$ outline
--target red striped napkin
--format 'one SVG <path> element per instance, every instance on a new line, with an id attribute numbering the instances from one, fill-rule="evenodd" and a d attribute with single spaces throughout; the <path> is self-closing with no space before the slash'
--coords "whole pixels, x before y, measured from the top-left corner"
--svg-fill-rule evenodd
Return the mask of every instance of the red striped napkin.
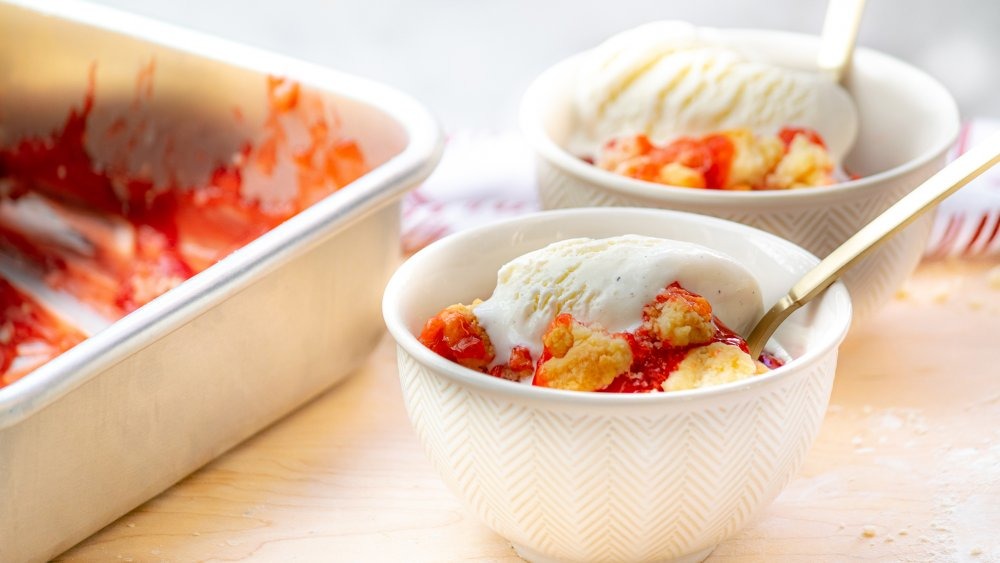
<path id="1" fill-rule="evenodd" d="M 539 209 L 534 174 L 532 153 L 517 132 L 462 131 L 448 137 L 443 156 L 437 168 L 424 184 L 409 193 L 403 202 L 403 252 L 413 252 L 441 237 L 460 230 Z"/>
<path id="2" fill-rule="evenodd" d="M 939 207 L 925 256 L 929 258 L 1000 256 L 1000 167 L 995 167 L 961 189 L 943 202 Z M 978 119 L 965 124 L 960 132 L 958 140 L 949 157 L 954 158 L 990 135 L 1000 130 L 1000 120 Z"/>
<path id="3" fill-rule="evenodd" d="M 461 131 L 449 137 L 440 165 L 422 186 L 408 194 L 403 205 L 403 245 L 405 253 L 413 252 L 441 237 L 460 230 L 539 209 L 533 167 L 533 155 L 517 132 Z M 940 205 L 926 252 L 927 258 L 1000 256 L 1000 166 L 970 183 Z M 1000 128 L 1000 120 L 976 119 L 964 125 L 950 157 L 953 158 Z"/>

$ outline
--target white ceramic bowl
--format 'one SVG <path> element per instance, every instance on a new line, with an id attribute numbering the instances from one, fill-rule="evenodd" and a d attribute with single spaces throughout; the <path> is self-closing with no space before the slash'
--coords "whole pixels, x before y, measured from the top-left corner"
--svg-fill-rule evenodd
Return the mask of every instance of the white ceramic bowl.
<path id="1" fill-rule="evenodd" d="M 572 100 L 574 77 L 582 55 L 576 55 L 550 68 L 534 81 L 524 95 L 520 117 L 522 130 L 537 156 L 537 175 L 542 206 L 546 209 L 593 206 L 640 206 L 680 210 L 711 215 L 754 226 L 791 240 L 819 256 L 826 255 L 873 218 L 943 166 L 947 152 L 959 130 L 958 110 L 952 97 L 940 83 L 918 69 L 874 50 L 859 48 L 845 82 L 856 103 L 860 119 L 857 143 L 844 161 L 848 169 L 864 176 L 860 179 L 828 187 L 785 191 L 734 192 L 665 186 L 620 176 L 588 164 L 564 149 L 577 125 Z M 859 319 L 870 315 L 895 292 L 920 261 L 933 219 L 928 213 L 851 270 L 845 277 Z M 813 69 L 819 42 L 818 37 L 774 31 L 724 30 L 728 38 L 755 51 L 768 60 L 792 68 Z"/>
<path id="2" fill-rule="evenodd" d="M 840 344 L 850 324 L 851 304 L 845 288 L 839 283 L 789 319 L 776 336 L 794 359 L 782 368 L 748 380 L 698 390 L 640 395 L 588 393 L 534 387 L 487 376 L 447 361 L 420 344 L 416 337 L 426 319 L 448 305 L 491 295 L 499 267 L 510 259 L 558 240 L 579 236 L 602 237 L 631 233 L 696 242 L 740 258 L 760 278 L 766 307 L 776 300 L 818 260 L 800 247 L 757 229 L 701 215 L 650 209 L 614 209 L 604 208 L 542 212 L 458 233 L 431 245 L 404 262 L 388 284 L 382 304 L 385 321 L 398 346 L 399 371 L 404 399 L 413 425 L 431 461 L 449 487 L 491 528 L 512 542 L 520 555 L 532 561 L 700 561 L 718 544 L 735 533 L 774 498 L 799 467 L 818 430 L 828 402 Z"/>

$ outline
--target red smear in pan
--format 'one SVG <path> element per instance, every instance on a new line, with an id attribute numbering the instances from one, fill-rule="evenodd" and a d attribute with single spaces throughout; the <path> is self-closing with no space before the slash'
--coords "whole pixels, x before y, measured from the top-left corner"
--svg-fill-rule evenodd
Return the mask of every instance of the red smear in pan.
<path id="1" fill-rule="evenodd" d="M 236 156 L 216 166 L 203 186 L 155 186 L 151 178 L 98 167 L 87 150 L 88 136 L 101 133 L 87 130 L 95 102 L 96 65 L 91 67 L 81 106 L 72 108 L 64 124 L 52 134 L 26 138 L 8 147 L 0 147 L 0 199 L 15 201 L 30 195 L 46 200 L 51 208 L 87 240 L 91 252 L 85 253 L 49 241 L 37 240 L 0 221 L 0 249 L 42 270 L 49 285 L 73 294 L 113 319 L 120 317 L 196 274 L 367 171 L 364 157 L 356 143 L 341 137 L 318 96 L 303 91 L 296 82 L 276 77 L 267 78 L 268 105 L 262 138 L 255 144 L 247 141 Z M 252 167 L 255 174 L 270 177 L 283 158 L 295 167 L 296 193 L 284 205 L 267 207 L 242 195 L 245 176 Z M 152 96 L 156 64 L 151 61 L 139 70 L 131 112 Z M 304 148 L 294 150 L 284 128 L 290 121 L 309 132 Z M 126 134 L 127 116 L 113 121 L 104 135 Z M 158 139 L 168 154 L 173 148 L 173 138 Z M 128 229 L 128 246 L 122 249 L 122 228 Z M 23 321 L 29 325 L 44 317 L 32 316 Z M 10 321 L 7 311 L 0 324 Z"/>
<path id="2" fill-rule="evenodd" d="M 0 387 L 21 377 L 26 371 L 54 357 L 82 340 L 83 335 L 51 314 L 35 301 L 21 292 L 4 279 L 0 277 Z M 30 357 L 34 360 L 28 368 L 13 369 L 15 359 L 23 352 L 26 347 L 31 348 Z"/>

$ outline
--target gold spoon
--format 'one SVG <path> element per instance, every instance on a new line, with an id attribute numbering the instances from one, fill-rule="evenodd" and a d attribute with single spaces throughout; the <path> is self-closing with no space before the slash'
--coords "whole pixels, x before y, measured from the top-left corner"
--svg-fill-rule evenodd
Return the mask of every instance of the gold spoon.
<path id="1" fill-rule="evenodd" d="M 842 161 L 856 142 L 859 120 L 857 102 L 844 83 L 850 66 L 866 0 L 828 0 L 816 62 L 816 71 L 822 82 L 828 82 L 832 88 L 819 88 L 821 98 L 820 105 L 839 118 L 825 123 L 821 129 L 830 156 L 837 162 Z"/>
<path id="2" fill-rule="evenodd" d="M 757 358 L 770 338 L 781 323 L 792 313 L 817 296 L 838 279 L 845 271 L 870 253 L 880 244 L 903 229 L 928 210 L 1000 161 L 1000 134 L 995 134 L 942 169 L 894 204 L 848 239 L 802 277 L 755 325 L 746 340 L 752 358 Z"/>
<path id="3" fill-rule="evenodd" d="M 823 26 L 819 51 L 817 57 L 817 64 L 821 72 L 827 74 L 832 81 L 839 83 L 843 81 L 846 70 L 851 61 L 865 5 L 865 0 L 829 0 Z"/>

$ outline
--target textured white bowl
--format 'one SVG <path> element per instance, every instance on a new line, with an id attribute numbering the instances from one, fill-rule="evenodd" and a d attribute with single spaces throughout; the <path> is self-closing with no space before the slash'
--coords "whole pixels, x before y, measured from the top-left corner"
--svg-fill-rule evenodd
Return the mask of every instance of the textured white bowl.
<path id="1" fill-rule="evenodd" d="M 799 467 L 818 430 L 828 402 L 840 344 L 850 324 L 851 306 L 847 291 L 839 283 L 789 319 L 776 336 L 794 359 L 781 369 L 747 380 L 699 390 L 641 395 L 587 393 L 540 388 L 490 377 L 447 361 L 420 344 L 416 337 L 426 319 L 447 305 L 490 296 L 495 285 L 497 269 L 512 258 L 555 241 L 578 236 L 602 237 L 634 233 L 696 242 L 740 258 L 760 278 L 766 307 L 779 298 L 818 259 L 794 244 L 750 227 L 709 217 L 665 210 L 604 208 L 542 212 L 452 235 L 418 252 L 400 267 L 387 286 L 383 302 L 384 319 L 398 346 L 399 371 L 404 399 L 413 425 L 431 461 L 448 486 L 491 528 L 512 542 L 522 556 L 533 561 L 697 561 L 738 530 L 774 498 Z"/>
<path id="2" fill-rule="evenodd" d="M 845 84 L 858 105 L 860 123 L 857 143 L 844 161 L 849 170 L 864 175 L 861 179 L 828 187 L 785 191 L 739 192 L 693 189 L 660 185 L 624 177 L 590 165 L 565 149 L 577 123 L 571 98 L 579 54 L 553 66 L 536 79 L 523 96 L 520 119 L 522 130 L 537 156 L 537 173 L 541 203 L 545 209 L 594 206 L 637 206 L 681 210 L 720 217 L 760 228 L 795 242 L 818 256 L 825 256 L 857 230 L 942 167 L 959 128 L 958 109 L 952 97 L 940 83 L 918 69 L 871 49 L 858 48 Z M 893 238 L 844 276 L 859 320 L 870 315 L 894 293 L 915 268 L 922 255 L 933 220 L 930 213 Z M 812 69 L 820 40 L 813 36 L 771 31 L 725 30 L 728 38 L 757 52 L 760 57 L 788 67 Z"/>

